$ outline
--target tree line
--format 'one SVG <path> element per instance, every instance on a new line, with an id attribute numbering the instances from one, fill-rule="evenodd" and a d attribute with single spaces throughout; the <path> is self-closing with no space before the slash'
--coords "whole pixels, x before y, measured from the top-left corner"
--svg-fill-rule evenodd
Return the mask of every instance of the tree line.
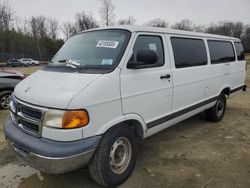
<path id="1" fill-rule="evenodd" d="M 24 57 L 32 57 L 39 60 L 48 60 L 53 56 L 69 37 L 79 32 L 103 26 L 120 25 L 134 25 L 138 21 L 132 16 L 122 19 L 116 20 L 115 7 L 111 0 L 100 0 L 101 4 L 99 11 L 101 20 L 99 21 L 93 17 L 91 13 L 87 13 L 84 11 L 76 13 L 73 20 L 60 24 L 59 21 L 54 18 L 47 17 L 42 15 L 40 16 L 32 16 L 27 19 L 18 18 L 9 4 L 7 0 L 0 0 L 0 60 L 10 58 L 10 56 L 14 57 L 20 55 Z M 222 21 L 217 23 L 213 23 L 209 25 L 195 25 L 192 21 L 185 19 L 171 25 L 163 18 L 158 18 L 151 20 L 144 24 L 150 26 L 176 29 L 209 33 L 235 37 L 241 39 L 245 48 L 246 52 L 250 52 L 250 26 L 240 22 Z"/>
<path id="2" fill-rule="evenodd" d="M 64 43 L 64 41 L 58 38 L 59 24 L 57 20 L 43 16 L 31 17 L 25 20 L 21 20 L 17 17 L 7 1 L 0 0 L 0 62 L 12 58 L 30 57 L 35 59 L 42 60 L 47 60 L 51 58 L 58 50 Z"/>

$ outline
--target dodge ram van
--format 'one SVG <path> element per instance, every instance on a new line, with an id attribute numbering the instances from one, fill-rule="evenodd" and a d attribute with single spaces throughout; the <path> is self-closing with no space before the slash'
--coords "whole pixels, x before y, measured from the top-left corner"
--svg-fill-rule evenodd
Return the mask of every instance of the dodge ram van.
<path id="1" fill-rule="evenodd" d="M 205 111 L 206 118 L 210 121 L 215 122 L 222 120 L 226 109 L 226 104 L 228 97 L 245 89 L 246 64 L 242 42 L 236 38 L 191 32 L 140 26 L 120 26 L 108 28 L 92 30 L 77 34 L 69 39 L 54 57 L 49 65 L 33 74 L 18 84 L 12 96 L 10 104 L 10 118 L 6 120 L 4 127 L 5 137 L 11 150 L 20 158 L 33 168 L 45 173 L 56 174 L 68 172 L 88 165 L 91 176 L 98 183 L 105 186 L 112 187 L 119 185 L 127 179 L 135 166 L 137 151 L 137 141 L 148 137 L 196 114 Z"/>

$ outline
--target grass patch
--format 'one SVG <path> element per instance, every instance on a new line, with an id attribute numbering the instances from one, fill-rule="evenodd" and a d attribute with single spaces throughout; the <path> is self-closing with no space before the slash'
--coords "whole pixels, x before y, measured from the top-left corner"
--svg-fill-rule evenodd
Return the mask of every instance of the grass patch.
<path id="1" fill-rule="evenodd" d="M 245 58 L 246 58 L 247 63 L 250 63 L 250 54 L 246 54 Z"/>
<path id="2" fill-rule="evenodd" d="M 246 54 L 246 56 L 245 56 L 247 60 L 250 60 L 250 54 Z"/>
<path id="3" fill-rule="evenodd" d="M 15 67 L 17 68 L 12 68 L 19 71 L 27 75 L 29 75 L 33 73 L 42 68 L 41 66 L 33 66 L 31 67 L 20 67 L 22 68 L 18 67 L 19 68 Z"/>

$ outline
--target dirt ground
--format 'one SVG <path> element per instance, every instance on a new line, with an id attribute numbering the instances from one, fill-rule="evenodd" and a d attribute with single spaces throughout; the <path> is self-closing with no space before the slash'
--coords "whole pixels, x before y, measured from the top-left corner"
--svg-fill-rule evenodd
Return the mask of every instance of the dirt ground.
<path id="1" fill-rule="evenodd" d="M 250 187 L 250 88 L 249 90 L 229 99 L 225 117 L 220 123 L 212 123 L 204 120 L 203 114 L 198 115 L 170 128 L 143 141 L 139 145 L 139 153 L 136 166 L 134 171 L 130 178 L 120 187 L 123 188 L 133 188 L 172 187 L 177 188 L 182 187 L 217 188 Z M 10 187 L 27 188 L 44 188 L 55 187 L 62 188 L 99 187 L 91 178 L 86 168 L 62 175 L 48 175 L 42 174 L 24 164 L 13 156 L 7 148 L 3 137 L 2 126 L 4 120 L 8 115 L 8 111 L 0 111 L 0 188 Z M 250 85 L 250 71 L 248 71 L 247 80 L 247 85 Z M 26 67 L 23 71 L 30 72 Z"/>

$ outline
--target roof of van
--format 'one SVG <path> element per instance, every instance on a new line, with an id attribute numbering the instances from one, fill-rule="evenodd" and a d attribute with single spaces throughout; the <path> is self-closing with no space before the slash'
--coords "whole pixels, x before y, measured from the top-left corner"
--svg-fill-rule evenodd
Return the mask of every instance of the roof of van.
<path id="1" fill-rule="evenodd" d="M 113 29 L 124 29 L 133 32 L 143 32 L 158 33 L 162 33 L 178 35 L 193 36 L 209 38 L 217 39 L 232 40 L 236 41 L 240 41 L 240 39 L 232 37 L 225 36 L 219 35 L 209 34 L 205 33 L 197 32 L 186 31 L 173 29 L 156 27 L 147 26 L 137 25 L 121 25 L 117 26 L 108 27 L 93 29 L 94 30 Z"/>

